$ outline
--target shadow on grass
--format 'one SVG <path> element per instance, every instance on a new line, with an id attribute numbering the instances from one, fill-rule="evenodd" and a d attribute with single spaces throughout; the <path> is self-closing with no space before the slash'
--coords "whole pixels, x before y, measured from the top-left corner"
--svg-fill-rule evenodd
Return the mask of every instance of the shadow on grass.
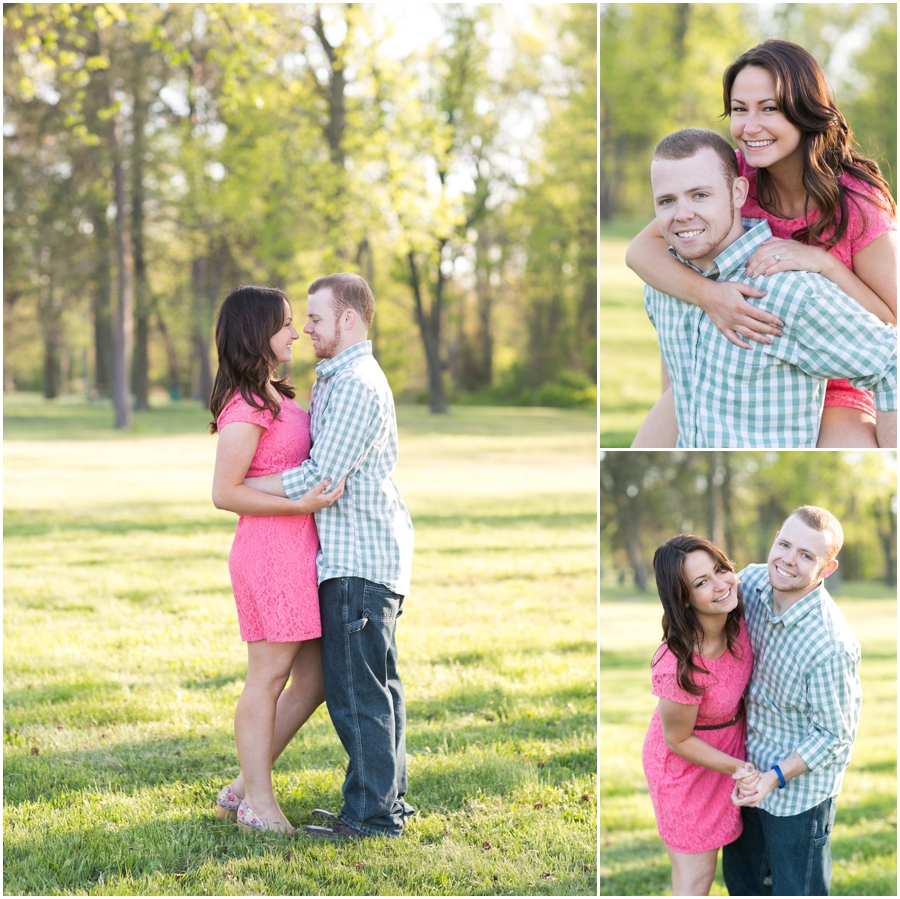
<path id="1" fill-rule="evenodd" d="M 496 653 L 488 651 L 472 651 L 468 652 L 456 653 L 444 657 L 465 667 L 478 665 L 482 665 L 491 668 L 495 668 Z M 550 648 L 543 649 L 539 648 L 535 650 L 535 654 L 545 654 L 555 655 L 561 653 L 573 654 L 582 653 L 593 655 L 596 651 L 596 644 L 592 639 L 564 644 L 555 644 Z"/>
<path id="2" fill-rule="evenodd" d="M 600 895 L 632 895 L 655 896 L 671 889 L 671 868 L 667 860 L 659 860 L 665 849 L 658 837 L 644 839 L 634 838 L 612 849 L 604 847 L 602 835 L 600 856 L 603 869 L 610 873 L 600 876 Z"/>
<path id="3" fill-rule="evenodd" d="M 25 739 L 8 723 L 4 738 L 9 750 L 4 765 L 4 798 L 7 806 L 37 801 L 65 803 L 68 792 L 89 789 L 134 793 L 146 788 L 208 777 L 211 771 L 227 771 L 237 763 L 229 732 L 194 738 L 115 741 L 115 725 L 143 721 L 165 727 L 157 709 L 144 712 L 139 694 L 128 694 L 119 684 L 82 680 L 75 684 L 13 691 L 6 697 L 7 722 L 18 705 L 52 707 L 59 729 L 75 730 L 87 745 L 82 748 L 59 750 L 36 738 Z M 438 775 L 422 772 L 424 795 L 434 790 L 444 808 L 462 808 L 477 788 L 504 795 L 530 777 L 558 785 L 575 773 L 588 775 L 596 771 L 596 751 L 590 738 L 572 746 L 572 735 L 595 733 L 596 716 L 590 706 L 593 695 L 589 685 L 533 694 L 535 713 L 505 721 L 507 697 L 499 689 L 453 693 L 438 701 L 408 702 L 407 752 L 431 760 L 438 758 L 467 772 L 465 790 L 451 784 L 440 788 Z M 277 770 L 343 770 L 347 758 L 323 708 L 288 749 Z M 228 674 L 181 685 L 189 689 L 215 691 L 242 679 L 242 675 Z M 557 708 L 551 712 L 538 711 L 548 698 Z M 84 721 L 98 718 L 94 727 L 84 727 Z M 576 701 L 585 711 L 570 711 Z"/>
<path id="4" fill-rule="evenodd" d="M 66 533 L 124 536 L 133 532 L 169 533 L 174 536 L 197 535 L 209 532 L 233 532 L 236 520 L 231 517 L 171 520 L 165 516 L 172 503 L 155 503 L 130 504 L 127 508 L 128 515 L 115 521 L 107 517 L 66 519 L 58 511 L 18 510 L 6 510 L 4 514 L 4 537 L 9 538 L 27 538 Z M 591 529 L 595 526 L 596 516 L 593 512 L 579 513 L 540 513 L 528 514 L 512 513 L 508 516 L 486 515 L 416 515 L 415 520 L 418 527 L 438 529 L 443 528 L 478 527 L 513 530 L 535 526 L 554 530 Z M 485 547 L 479 545 L 439 551 L 459 554 L 485 553 Z M 487 551 L 521 551 L 521 544 L 507 547 L 491 547 Z M 102 510 L 95 510 L 98 516 L 103 514 Z"/>

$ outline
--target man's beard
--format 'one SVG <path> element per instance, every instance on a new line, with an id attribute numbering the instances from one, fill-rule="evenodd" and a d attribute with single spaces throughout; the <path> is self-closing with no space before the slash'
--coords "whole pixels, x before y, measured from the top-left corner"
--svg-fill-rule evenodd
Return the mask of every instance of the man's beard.
<path id="1" fill-rule="evenodd" d="M 724 238 L 717 239 L 713 238 L 714 243 L 706 249 L 702 250 L 699 249 L 695 255 L 689 256 L 683 253 L 679 254 L 685 259 L 692 261 L 708 256 Z M 724 233 L 725 237 L 730 234 L 735 222 L 736 212 L 734 205 L 731 205 L 731 216 L 729 224 Z"/>
<path id="2" fill-rule="evenodd" d="M 333 358 L 336 349 L 340 342 L 340 333 L 338 329 L 338 323 L 339 319 L 335 319 L 335 337 L 324 346 L 320 346 L 317 355 L 321 358 Z"/>

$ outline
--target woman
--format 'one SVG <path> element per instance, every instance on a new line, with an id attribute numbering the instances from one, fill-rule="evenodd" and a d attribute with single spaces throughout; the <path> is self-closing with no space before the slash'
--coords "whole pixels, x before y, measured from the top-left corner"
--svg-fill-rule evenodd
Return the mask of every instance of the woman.
<path id="1" fill-rule="evenodd" d="M 659 831 L 672 863 L 672 895 L 707 895 L 714 878 L 719 848 L 741 836 L 741 810 L 732 804 L 733 779 L 740 780 L 745 789 L 751 790 L 760 776 L 751 763 L 743 761 L 746 729 L 742 698 L 752 670 L 753 660 L 734 566 L 721 550 L 711 542 L 691 535 L 678 535 L 658 548 L 653 559 L 657 586 L 663 609 L 663 641 L 652 659 L 652 691 L 659 699 L 643 747 L 643 763 Z"/>
<path id="2" fill-rule="evenodd" d="M 210 403 L 212 433 L 219 433 L 213 488 L 214 506 L 240 514 L 229 563 L 242 640 L 247 643 L 249 672 L 235 711 L 235 735 L 241 772 L 217 797 L 218 816 L 236 817 L 243 830 L 293 832 L 272 791 L 271 766 L 323 699 L 319 638 L 321 634 L 316 569 L 318 537 L 312 513 L 333 504 L 343 492 L 343 482 L 326 495 L 328 480 L 320 483 L 297 501 L 266 495 L 243 484 L 244 478 L 277 472 L 300 465 L 310 452 L 309 415 L 293 401 L 294 389 L 274 376 L 279 365 L 291 361 L 292 343 L 298 338 L 287 297 L 278 289 L 242 286 L 228 293 L 217 316 L 216 333 L 219 366 Z"/>
<path id="3" fill-rule="evenodd" d="M 883 321 L 896 324 L 897 292 L 896 205 L 876 163 L 855 152 L 850 128 L 835 105 L 821 69 L 808 51 L 790 42 L 771 39 L 745 53 L 729 66 L 723 77 L 724 115 L 729 117 L 740 173 L 750 181 L 750 191 L 741 213 L 744 217 L 768 219 L 774 237 L 760 246 L 748 262 L 747 275 L 752 278 L 789 270 L 819 272 Z M 748 339 L 770 342 L 780 336 L 779 320 L 744 300 L 764 296 L 764 290 L 746 284 L 708 280 L 671 257 L 654 221 L 633 240 L 625 261 L 644 281 L 676 298 L 701 306 L 721 332 L 734 344 L 749 349 Z M 843 380 L 829 382 L 817 445 L 821 447 L 876 447 L 874 398 Z M 648 416 L 633 443 L 635 447 L 674 446 L 677 439 L 674 405 L 669 388 Z"/>

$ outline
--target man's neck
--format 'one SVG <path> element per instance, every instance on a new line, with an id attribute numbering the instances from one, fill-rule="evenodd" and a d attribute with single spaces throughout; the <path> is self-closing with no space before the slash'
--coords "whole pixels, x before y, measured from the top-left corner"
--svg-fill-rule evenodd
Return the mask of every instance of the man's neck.
<path id="1" fill-rule="evenodd" d="M 784 614 L 797 603 L 819 587 L 824 582 L 820 580 L 798 595 L 794 591 L 787 593 L 773 589 L 773 611 L 777 617 Z"/>
<path id="2" fill-rule="evenodd" d="M 346 351 L 361 343 L 365 343 L 368 339 L 367 335 L 363 335 L 362 337 L 350 338 L 348 342 L 344 343 L 335 349 L 334 355 L 320 361 L 327 362 L 336 358 Z"/>

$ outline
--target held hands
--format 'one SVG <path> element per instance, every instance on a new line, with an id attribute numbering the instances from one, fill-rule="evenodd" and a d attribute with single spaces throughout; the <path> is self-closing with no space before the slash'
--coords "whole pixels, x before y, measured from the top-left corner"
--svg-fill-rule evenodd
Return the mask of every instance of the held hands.
<path id="1" fill-rule="evenodd" d="M 751 787 L 739 779 L 735 786 L 731 797 L 734 805 L 740 807 L 755 807 L 774 789 L 778 786 L 779 782 L 776 773 L 770 770 L 762 774 L 757 773 L 757 780 Z M 738 778 L 740 770 L 732 777 Z"/>
<path id="2" fill-rule="evenodd" d="M 732 776 L 739 783 L 735 785 L 746 791 L 748 791 L 755 787 L 760 778 L 760 773 L 751 762 L 746 761 L 741 763 L 738 768 Z"/>
<path id="3" fill-rule="evenodd" d="M 298 506 L 302 506 L 304 514 L 312 513 L 332 505 L 344 492 L 346 478 L 341 479 L 338 483 L 329 493 L 325 493 L 331 483 L 331 479 L 329 477 L 313 487 L 297 500 Z"/>
<path id="4" fill-rule="evenodd" d="M 833 261 L 833 257 L 823 248 L 810 246 L 791 240 L 772 238 L 761 244 L 747 262 L 745 272 L 748 277 L 755 278 L 785 271 L 806 271 L 823 274 Z"/>
<path id="5" fill-rule="evenodd" d="M 765 291 L 752 285 L 726 281 L 719 282 L 711 281 L 708 287 L 708 296 L 701 306 L 721 333 L 733 344 L 744 349 L 753 348 L 745 341 L 752 340 L 762 343 L 771 344 L 773 337 L 782 337 L 783 322 L 776 316 L 752 305 L 750 299 L 759 298 L 765 295 Z"/>

